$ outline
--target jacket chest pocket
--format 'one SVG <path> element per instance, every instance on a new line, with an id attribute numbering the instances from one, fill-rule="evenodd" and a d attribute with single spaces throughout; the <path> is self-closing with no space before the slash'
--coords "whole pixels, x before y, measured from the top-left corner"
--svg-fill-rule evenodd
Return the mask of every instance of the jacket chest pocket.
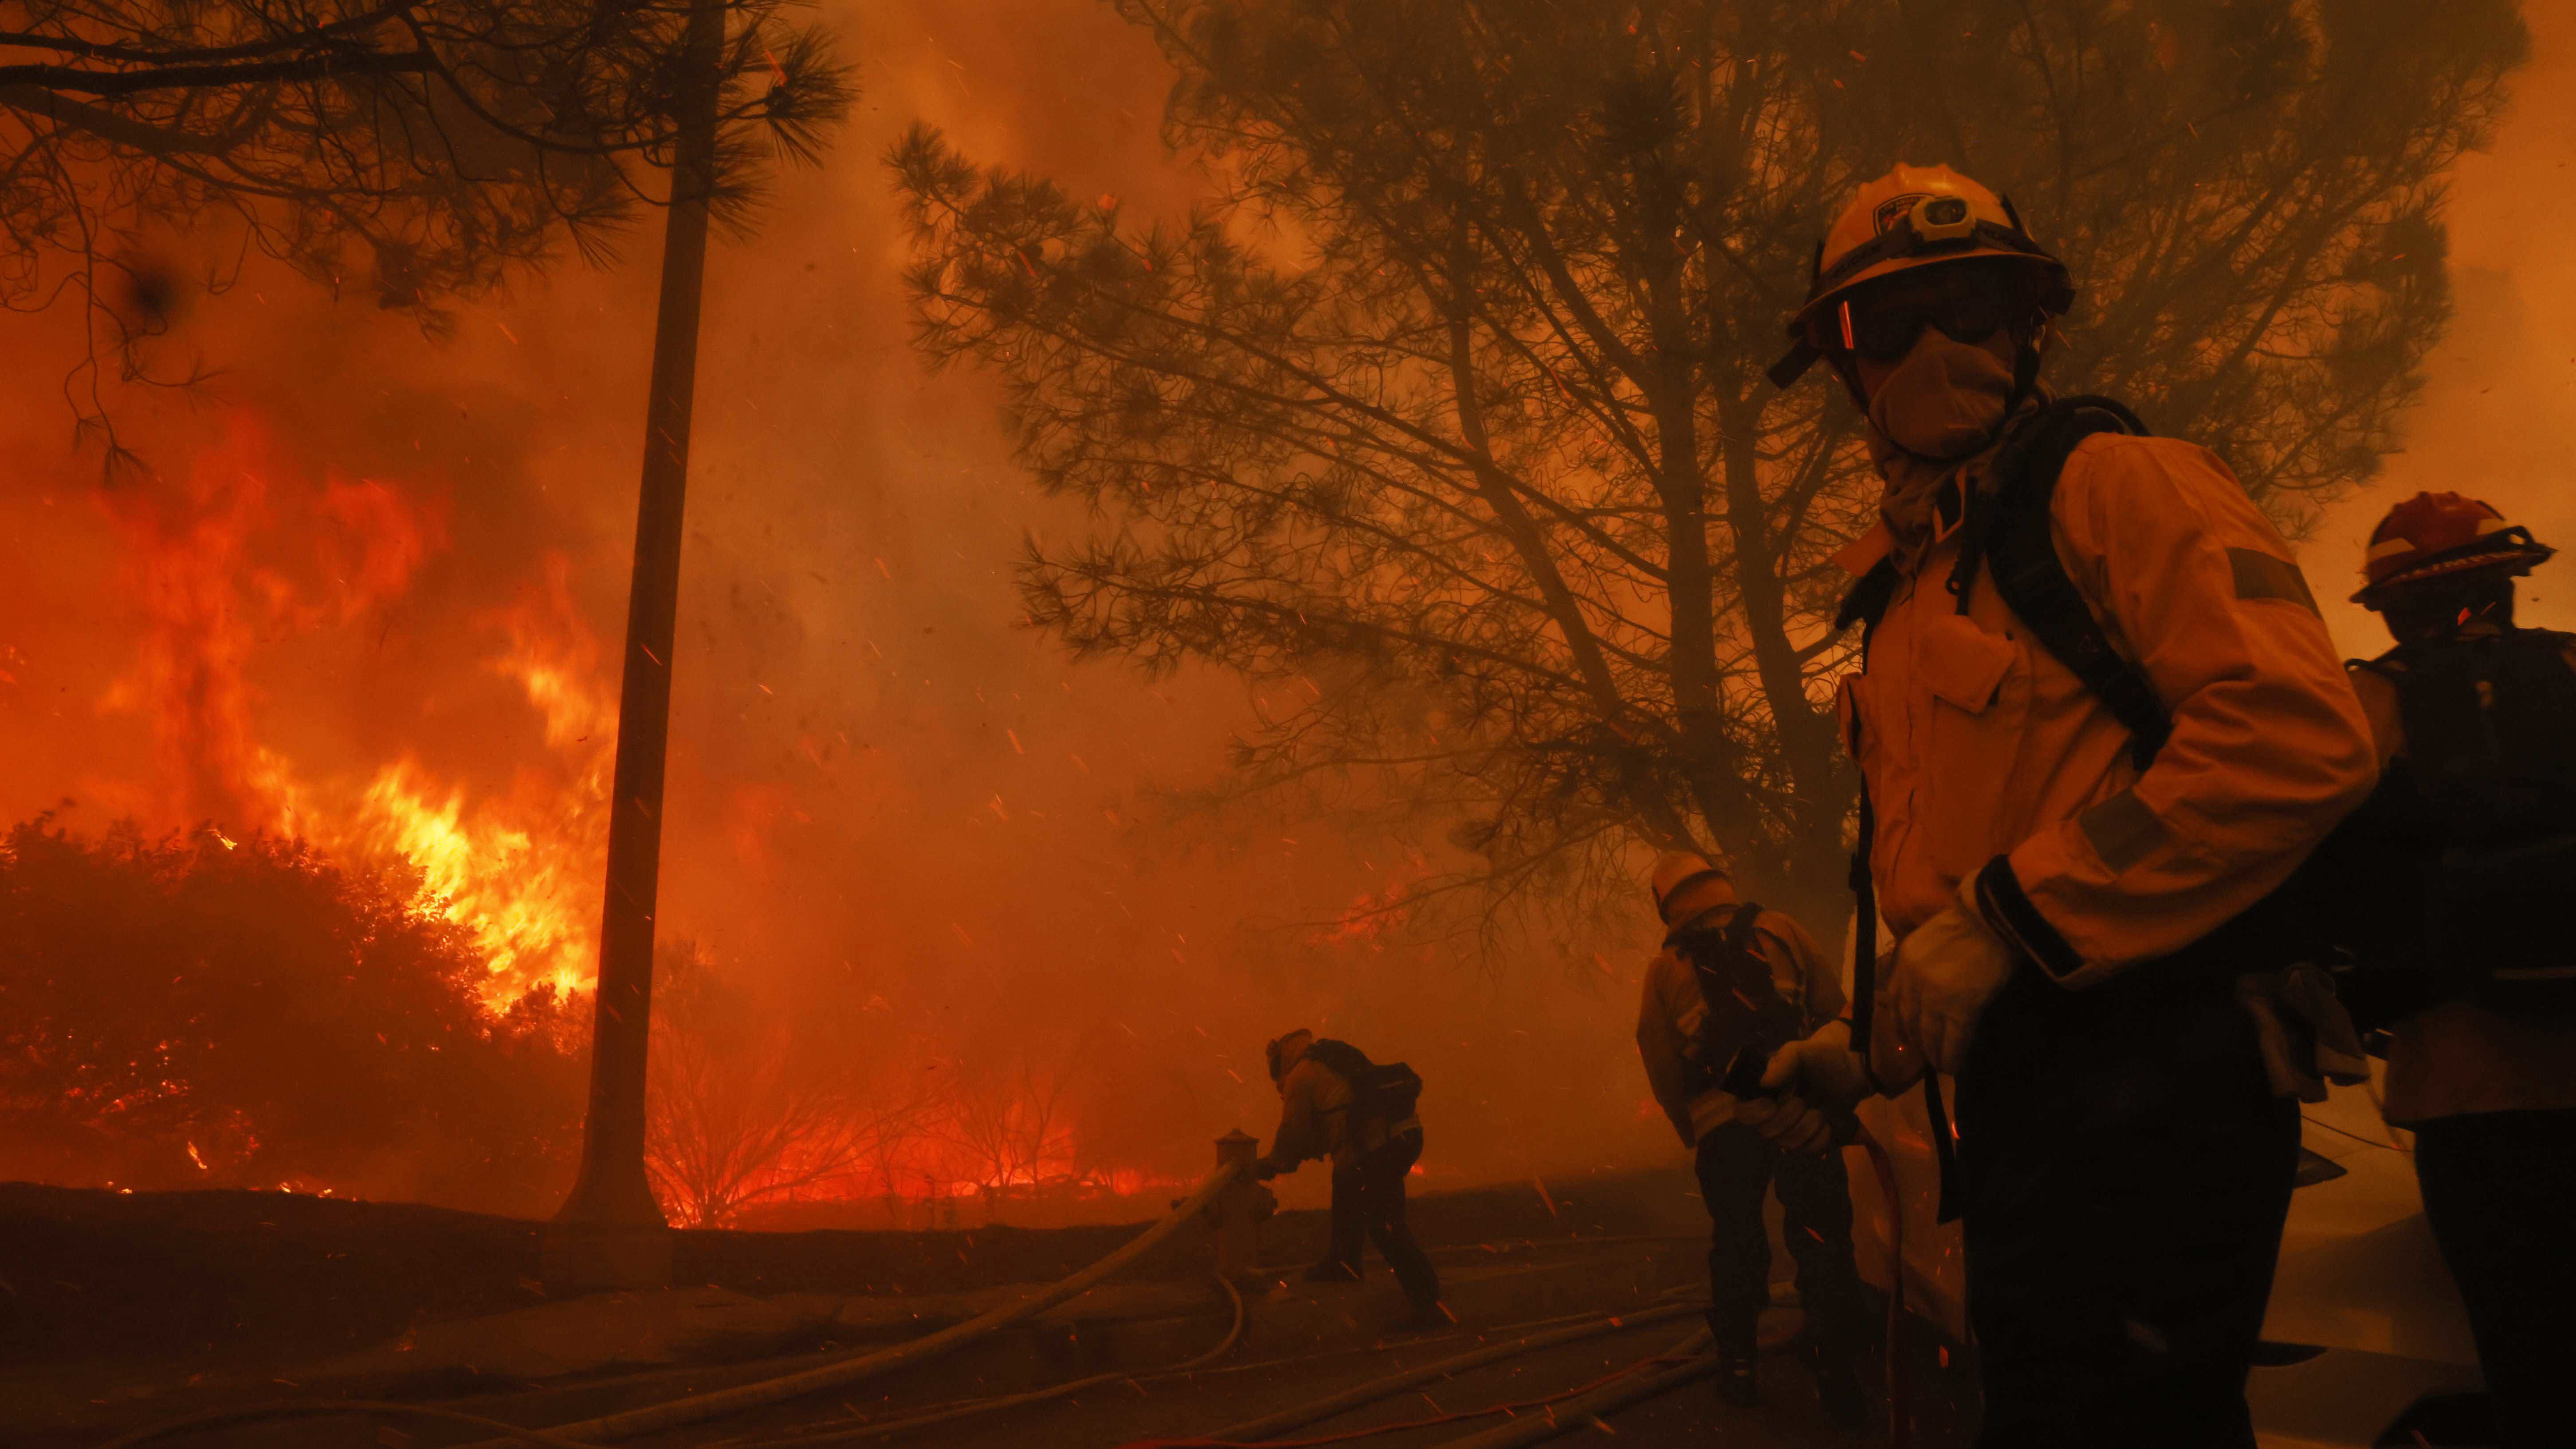
<path id="1" fill-rule="evenodd" d="M 1914 641 L 1910 695 L 1923 757 L 1921 761 L 1923 826 L 1939 869 L 1946 876 L 1965 876 L 2014 842 L 2002 838 L 2014 813 L 2015 770 L 2028 716 L 2029 673 L 2019 641 L 1983 629 L 1968 617 L 1945 611 L 1928 621 Z"/>

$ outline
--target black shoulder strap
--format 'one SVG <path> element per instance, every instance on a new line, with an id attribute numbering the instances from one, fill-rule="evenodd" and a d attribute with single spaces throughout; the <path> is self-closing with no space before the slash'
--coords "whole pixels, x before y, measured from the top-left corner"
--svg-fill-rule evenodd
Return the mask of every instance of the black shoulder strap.
<path id="1" fill-rule="evenodd" d="M 1865 574 L 1854 582 L 1839 604 L 1833 626 L 1837 633 L 1858 621 L 1864 626 L 1862 648 L 1865 655 L 1869 639 L 1889 606 L 1900 579 L 1893 557 L 1881 559 Z"/>
<path id="2" fill-rule="evenodd" d="M 1771 986 L 1770 966 L 1752 950 L 1757 923 L 1766 907 L 1750 902 L 1735 906 L 1717 940 L 1723 958 L 1714 965 L 1689 956 L 1704 996 L 1715 1010 L 1718 993 L 1731 993 L 1734 988 L 1753 985 Z M 1721 971 L 1742 976 L 1742 981 L 1720 980 Z"/>
<path id="3" fill-rule="evenodd" d="M 1858 784 L 1856 841 L 1846 881 L 1854 894 L 1856 911 L 1851 1012 L 1851 1042 L 1854 1050 L 1867 1054 L 1874 1020 L 1877 919 L 1871 861 L 1874 845 L 1874 812 L 1864 775 Z M 1883 558 L 1853 585 L 1838 608 L 1834 626 L 1838 633 L 1855 622 L 1862 623 L 1861 660 L 1865 672 L 1869 645 L 1901 579 L 1893 558 Z"/>
<path id="4" fill-rule="evenodd" d="M 2051 532 L 2053 493 L 2065 463 L 2082 440 L 2100 432 L 2145 435 L 2146 429 L 2126 407 L 2108 398 L 2080 396 L 2055 401 L 2018 428 L 1999 451 L 1994 467 L 1995 493 L 1981 524 L 1972 524 L 1951 581 L 1964 613 L 1980 557 L 2003 600 L 2045 650 L 2082 681 L 2130 734 L 2132 757 L 2140 770 L 2148 768 L 2170 734 L 2172 722 L 2144 673 L 2115 650 L 2057 554 Z"/>
<path id="5" fill-rule="evenodd" d="M 1747 902 L 1740 906 L 1732 918 L 1724 936 L 1725 947 L 1732 957 L 1741 962 L 1750 962 L 1755 959 L 1752 950 L 1754 932 L 1764 909 L 1759 903 Z M 1769 976 L 1766 964 L 1763 974 Z"/>

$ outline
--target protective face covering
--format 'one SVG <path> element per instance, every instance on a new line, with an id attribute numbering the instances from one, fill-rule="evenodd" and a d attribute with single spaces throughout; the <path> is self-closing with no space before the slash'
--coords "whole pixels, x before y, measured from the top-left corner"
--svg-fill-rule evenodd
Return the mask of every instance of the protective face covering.
<path id="1" fill-rule="evenodd" d="M 1869 450 L 1888 486 L 1880 512 L 1901 543 L 1913 544 L 1930 530 L 1931 498 L 1956 461 L 1972 457 L 1990 445 L 2008 416 L 2016 386 L 2012 368 L 1982 346 L 1959 343 L 1935 327 L 1926 327 L 1909 352 L 1871 394 Z"/>
<path id="2" fill-rule="evenodd" d="M 2016 383 L 2011 368 L 1984 347 L 1956 342 L 1938 328 L 1926 326 L 1909 353 L 1879 385 L 1870 399 L 1869 417 L 1874 433 L 1895 447 L 1925 460 L 1953 461 L 1973 455 L 1986 446 L 2006 417 Z"/>

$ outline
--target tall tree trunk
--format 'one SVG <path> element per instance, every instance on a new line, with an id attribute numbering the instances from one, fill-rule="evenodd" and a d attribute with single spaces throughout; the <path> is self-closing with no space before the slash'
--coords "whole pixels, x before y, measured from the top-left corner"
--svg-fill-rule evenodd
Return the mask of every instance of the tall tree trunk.
<path id="1" fill-rule="evenodd" d="M 715 181 L 718 81 L 724 35 L 724 0 L 693 0 L 682 57 L 684 92 L 668 210 L 622 677 L 588 1106 L 580 1176 L 554 1222 L 596 1242 L 625 1230 L 659 1231 L 666 1223 L 645 1171 L 647 1068 L 660 839 L 686 480 L 710 198 Z M 668 1244 L 657 1253 L 633 1248 L 559 1255 L 559 1273 L 576 1287 L 641 1287 L 669 1277 Z"/>

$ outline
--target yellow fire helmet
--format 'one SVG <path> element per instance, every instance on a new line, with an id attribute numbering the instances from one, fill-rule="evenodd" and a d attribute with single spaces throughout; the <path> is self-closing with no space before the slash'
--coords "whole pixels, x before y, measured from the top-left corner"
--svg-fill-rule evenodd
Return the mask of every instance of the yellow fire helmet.
<path id="1" fill-rule="evenodd" d="M 1817 247 L 1807 300 L 1787 325 L 1793 347 L 1767 374 L 1776 386 L 1789 387 L 1820 358 L 1846 349 L 1831 324 L 1837 305 L 1860 285 L 1905 270 L 1975 258 L 2007 258 L 2029 263 L 2041 270 L 2039 303 L 2050 315 L 2062 315 L 2072 306 L 2074 290 L 2066 267 L 2030 236 L 2009 199 L 1943 165 L 1919 166 L 1901 163 L 1885 175 L 1862 185 Z"/>

